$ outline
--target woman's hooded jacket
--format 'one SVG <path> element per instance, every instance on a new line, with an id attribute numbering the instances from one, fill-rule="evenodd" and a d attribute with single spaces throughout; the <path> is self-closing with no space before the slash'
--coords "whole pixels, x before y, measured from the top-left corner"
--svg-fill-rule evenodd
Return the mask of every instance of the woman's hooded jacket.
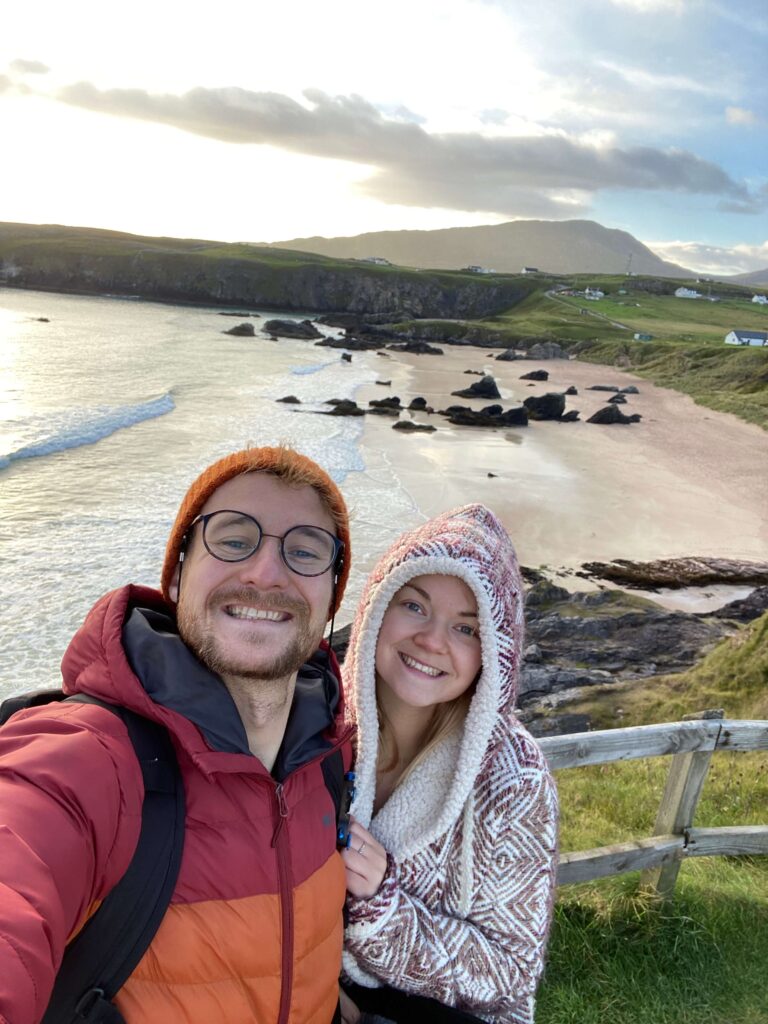
<path id="1" fill-rule="evenodd" d="M 539 748 L 515 716 L 516 687 L 523 643 L 523 593 L 516 557 L 507 533 L 491 511 L 477 503 L 443 514 L 401 537 L 377 565 L 367 582 L 353 627 L 345 667 L 345 679 L 358 729 L 356 797 L 351 811 L 389 852 L 387 873 L 378 892 L 369 899 L 349 898 L 344 967 L 351 980 L 370 987 L 385 984 L 459 1007 L 494 1021 L 532 1023 L 535 988 L 542 970 L 555 886 L 557 806 L 554 784 Z M 383 617 L 395 593 L 414 576 L 451 575 L 462 579 L 476 596 L 483 665 L 463 728 L 442 740 L 421 758 L 374 816 L 374 805 L 379 735 L 375 687 L 375 650 Z"/>

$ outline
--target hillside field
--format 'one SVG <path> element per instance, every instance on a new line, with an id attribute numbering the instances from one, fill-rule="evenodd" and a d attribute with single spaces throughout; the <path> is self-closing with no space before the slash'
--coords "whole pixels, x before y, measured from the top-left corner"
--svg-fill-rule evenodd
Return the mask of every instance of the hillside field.
<path id="1" fill-rule="evenodd" d="M 768 1023 L 768 858 L 701 857 L 683 863 L 671 905 L 656 906 L 639 890 L 639 872 L 559 889 L 547 968 L 539 995 L 535 1024 L 746 1024 Z M 591 712 L 603 717 L 600 728 L 679 720 L 683 714 L 721 706 L 729 718 L 768 718 L 768 614 L 717 646 L 699 665 L 680 675 L 647 680 L 622 693 L 608 692 L 590 697 Z M 557 772 L 561 804 L 561 850 L 576 850 L 650 836 L 668 768 L 669 758 L 658 757 Z M 701 827 L 768 824 L 768 751 L 716 754 L 713 758 L 694 820 Z"/>

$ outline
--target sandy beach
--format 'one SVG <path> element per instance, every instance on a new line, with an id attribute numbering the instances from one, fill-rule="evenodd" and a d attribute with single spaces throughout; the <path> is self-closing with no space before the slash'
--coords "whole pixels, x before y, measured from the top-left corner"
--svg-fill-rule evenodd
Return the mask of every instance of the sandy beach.
<path id="1" fill-rule="evenodd" d="M 435 433 L 406 435 L 393 431 L 391 418 L 367 416 L 362 440 L 367 466 L 388 465 L 424 516 L 471 501 L 483 501 L 496 511 L 515 540 L 522 564 L 548 567 L 569 574 L 586 560 L 647 559 L 690 555 L 762 560 L 768 557 L 768 431 L 696 405 L 691 398 L 613 368 L 567 360 L 496 362 L 493 350 L 444 346 L 443 357 L 392 352 L 389 359 L 372 352 L 353 356 L 371 361 L 380 380 L 391 380 L 391 386 L 368 385 L 357 393 L 358 404 L 367 406 L 369 400 L 397 394 L 405 406 L 418 394 L 436 409 L 460 403 L 479 410 L 490 401 L 450 397 L 450 393 L 480 379 L 463 371 L 481 370 L 495 377 L 506 409 L 521 404 L 525 397 L 575 386 L 580 394 L 567 399 L 566 409 L 580 409 L 580 423 L 533 422 L 526 428 L 492 429 L 451 426 L 444 417 L 419 413 L 401 414 L 438 427 Z M 603 426 L 583 422 L 611 396 L 584 389 L 593 384 L 639 387 L 621 410 L 643 415 L 640 424 Z M 547 369 L 549 381 L 532 385 L 518 378 L 534 369 Z"/>

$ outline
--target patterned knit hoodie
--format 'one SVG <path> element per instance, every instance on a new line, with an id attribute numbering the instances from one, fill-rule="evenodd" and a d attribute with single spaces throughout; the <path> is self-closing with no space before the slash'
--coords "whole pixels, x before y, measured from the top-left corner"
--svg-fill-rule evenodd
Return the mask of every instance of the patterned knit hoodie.
<path id="1" fill-rule="evenodd" d="M 382 559 L 367 581 L 352 631 L 344 675 L 358 729 L 357 793 L 352 811 L 390 853 L 387 872 L 378 892 L 369 899 L 350 898 L 343 967 L 351 979 L 369 987 L 385 984 L 461 1008 L 490 1021 L 532 1024 L 535 988 L 542 970 L 555 886 L 557 806 L 554 784 L 539 748 L 513 714 L 523 638 L 523 595 L 516 557 L 507 533 L 491 511 L 481 505 L 468 505 L 439 516 L 400 538 Z M 477 601 L 483 666 L 463 729 L 444 739 L 421 760 L 373 816 L 379 736 L 375 691 L 375 651 L 383 616 L 395 593 L 413 577 L 433 574 L 456 575 L 472 589 Z"/>

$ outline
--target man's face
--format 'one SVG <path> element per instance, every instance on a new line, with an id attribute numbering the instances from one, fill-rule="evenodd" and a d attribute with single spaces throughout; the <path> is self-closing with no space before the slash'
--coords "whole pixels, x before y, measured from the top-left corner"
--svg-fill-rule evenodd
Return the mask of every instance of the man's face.
<path id="1" fill-rule="evenodd" d="M 231 678 L 278 679 L 294 674 L 320 644 L 332 597 L 333 569 L 317 577 L 303 577 L 290 570 L 282 560 L 278 540 L 264 536 L 258 550 L 243 562 L 223 562 L 209 554 L 203 543 L 201 522 L 193 528 L 183 565 L 180 589 L 178 568 L 169 591 L 177 604 L 177 617 L 180 636 L 202 662 L 228 682 Z M 232 478 L 217 489 L 203 506 L 202 514 L 228 509 L 247 513 L 257 520 L 265 534 L 281 536 L 296 525 L 319 526 L 336 535 L 334 523 L 316 491 L 308 486 L 290 487 L 266 473 L 249 473 Z"/>

